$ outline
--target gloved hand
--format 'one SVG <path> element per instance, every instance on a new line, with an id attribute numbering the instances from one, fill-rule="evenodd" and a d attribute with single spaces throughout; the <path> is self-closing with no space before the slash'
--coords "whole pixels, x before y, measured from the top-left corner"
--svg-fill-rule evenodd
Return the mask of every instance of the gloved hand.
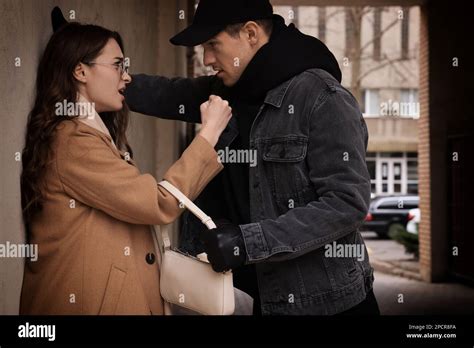
<path id="1" fill-rule="evenodd" d="M 239 226 L 229 223 L 224 223 L 218 224 L 216 229 L 208 230 L 201 232 L 200 239 L 203 244 L 206 253 L 214 271 L 219 272 L 223 272 L 244 265 L 247 257 L 243 236 Z"/>

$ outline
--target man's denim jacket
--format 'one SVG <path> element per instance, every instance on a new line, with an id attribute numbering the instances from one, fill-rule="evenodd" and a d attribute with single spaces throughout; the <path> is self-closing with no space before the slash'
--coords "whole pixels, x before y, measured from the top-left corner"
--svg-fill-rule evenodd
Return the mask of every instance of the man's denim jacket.
<path id="1" fill-rule="evenodd" d="M 257 166 L 249 166 L 249 186 L 251 223 L 240 226 L 244 238 L 249 264 L 256 264 L 262 314 L 335 314 L 351 308 L 364 300 L 373 283 L 373 270 L 370 265 L 366 248 L 358 229 L 366 216 L 370 199 L 370 179 L 365 162 L 368 134 L 366 125 L 355 98 L 328 73 L 320 69 L 310 69 L 294 77 L 268 92 L 251 129 L 250 138 L 250 150 L 256 150 Z M 211 94 L 221 94 L 215 77 L 203 77 L 195 79 L 169 79 L 157 76 L 135 75 L 126 93 L 127 103 L 133 111 L 170 119 L 199 122 L 199 105 Z M 224 148 L 234 139 L 238 131 L 234 116 L 218 142 L 217 148 Z M 189 225 L 198 223 L 189 213 L 183 229 L 196 233 Z"/>

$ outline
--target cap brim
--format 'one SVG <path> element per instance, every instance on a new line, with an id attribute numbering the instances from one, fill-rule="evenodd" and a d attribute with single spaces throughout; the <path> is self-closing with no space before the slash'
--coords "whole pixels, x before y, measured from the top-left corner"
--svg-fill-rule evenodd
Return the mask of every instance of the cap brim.
<path id="1" fill-rule="evenodd" d="M 225 25 L 215 25 L 203 26 L 195 25 L 191 25 L 170 39 L 170 41 L 173 45 L 186 46 L 196 46 L 201 44 L 209 40 L 220 32 L 225 28 Z"/>

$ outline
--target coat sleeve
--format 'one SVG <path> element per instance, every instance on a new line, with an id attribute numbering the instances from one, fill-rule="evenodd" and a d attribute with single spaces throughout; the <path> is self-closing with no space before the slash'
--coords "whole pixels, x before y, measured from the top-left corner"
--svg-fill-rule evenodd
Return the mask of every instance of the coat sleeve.
<path id="1" fill-rule="evenodd" d="M 206 76 L 195 78 L 175 78 L 171 79 L 160 76 L 153 76 L 142 74 L 132 75 L 132 80 L 125 90 L 125 95 L 127 104 L 132 111 L 161 118 L 168 119 L 178 120 L 195 123 L 201 123 L 200 112 L 200 105 L 207 100 L 211 94 L 223 96 L 225 89 L 220 81 L 214 76 Z"/>
<path id="2" fill-rule="evenodd" d="M 59 178 L 65 192 L 74 199 L 93 208 L 100 210 L 122 221 L 135 224 L 168 224 L 175 220 L 184 209 L 179 208 L 177 200 L 165 190 L 157 185 L 157 181 L 149 174 L 141 174 L 135 166 L 120 158 L 116 152 L 106 144 L 104 139 L 91 132 L 84 131 L 80 132 L 76 131 L 63 138 L 58 147 L 56 159 L 56 167 Z M 207 184 L 224 167 L 219 163 L 215 150 L 204 138 L 198 135 L 184 152 L 179 160 L 173 164 L 163 177 L 174 185 L 191 199 L 195 199 Z"/>
<path id="3" fill-rule="evenodd" d="M 307 156 L 307 163 L 309 170 L 309 178 L 316 194 L 316 199 L 304 206 L 291 209 L 286 213 L 274 219 L 268 219 L 240 226 L 248 254 L 248 262 L 253 263 L 271 261 L 280 261 L 294 258 L 322 247 L 356 230 L 364 221 L 370 200 L 370 179 L 365 160 L 365 154 L 368 138 L 366 125 L 355 100 L 350 93 L 341 88 L 327 93 L 326 97 L 316 101 L 309 116 L 310 129 Z"/>

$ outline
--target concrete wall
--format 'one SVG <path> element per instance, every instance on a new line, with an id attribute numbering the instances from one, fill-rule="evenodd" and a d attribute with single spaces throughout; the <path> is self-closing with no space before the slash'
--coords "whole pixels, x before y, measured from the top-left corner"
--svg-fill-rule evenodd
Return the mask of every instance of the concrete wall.
<path id="1" fill-rule="evenodd" d="M 87 1 L 73 0 L 56 1 L 48 0 L 0 0 L 0 20 L 2 27 L 0 34 L 0 81 L 0 108 L 2 124 L 0 128 L 1 136 L 0 161 L 1 165 L 0 174 L 0 244 L 11 243 L 23 243 L 24 233 L 21 219 L 19 178 L 21 171 L 21 161 L 15 160 L 15 154 L 22 151 L 25 123 L 32 103 L 34 82 L 39 57 L 52 33 L 50 22 L 50 12 L 54 6 L 59 5 L 67 18 L 74 11 L 76 21 L 97 24 L 121 32 L 125 46 L 125 56 L 130 57 L 131 71 L 172 76 L 185 74 L 184 50 L 173 47 L 168 41 L 169 37 L 185 25 L 185 21 L 178 19 L 178 9 L 185 9 L 184 1 L 150 0 L 91 0 Z M 159 120 L 145 116 L 132 114 L 132 120 L 129 131 L 129 138 L 139 165 L 142 171 L 152 173 L 159 179 L 179 154 L 179 132 L 181 127 L 177 122 Z M 19 258 L 0 258 L 0 314 L 17 314 L 23 271 L 23 261 Z M 21 66 L 15 67 L 15 60 L 18 56 L 21 60 Z"/>
<path id="2" fill-rule="evenodd" d="M 366 121 L 369 133 L 369 137 L 368 152 L 417 152 L 418 144 L 418 133 L 417 124 L 418 120 L 410 118 L 405 118 L 389 116 L 382 117 L 366 117 L 365 120 Z"/>

